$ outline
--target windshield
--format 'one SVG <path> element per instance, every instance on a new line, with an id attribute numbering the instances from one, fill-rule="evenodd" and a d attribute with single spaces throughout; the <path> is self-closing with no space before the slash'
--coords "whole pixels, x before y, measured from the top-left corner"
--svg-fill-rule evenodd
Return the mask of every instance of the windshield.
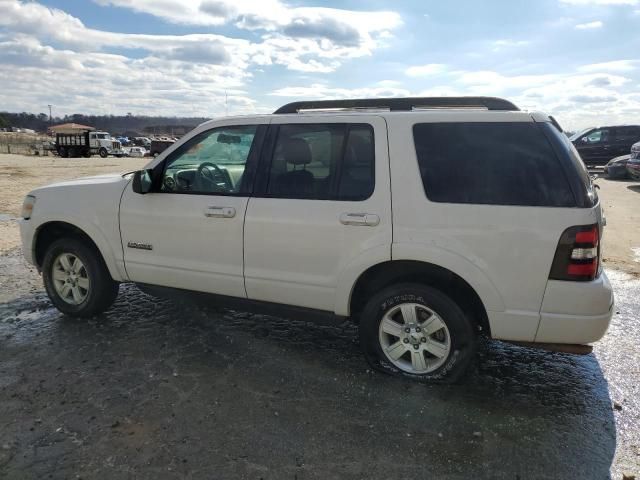
<path id="1" fill-rule="evenodd" d="M 569 138 L 570 141 L 572 142 L 578 139 L 588 132 L 593 129 L 593 127 L 589 127 L 576 133 L 570 137 Z"/>

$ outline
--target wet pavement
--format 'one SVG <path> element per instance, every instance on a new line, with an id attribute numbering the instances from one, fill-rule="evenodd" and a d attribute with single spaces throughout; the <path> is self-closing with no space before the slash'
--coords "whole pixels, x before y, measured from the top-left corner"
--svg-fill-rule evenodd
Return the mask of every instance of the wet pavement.
<path id="1" fill-rule="evenodd" d="M 131 286 L 121 286 L 119 299 L 109 313 L 88 321 L 65 318 L 50 306 L 38 276 L 15 251 L 0 258 L 0 478 L 154 478 L 348 479 L 373 478 L 521 478 L 622 478 L 623 472 L 640 475 L 640 352 L 640 281 L 616 272 L 609 272 L 617 297 L 617 311 L 610 330 L 591 355 L 583 357 L 546 353 L 495 342 L 483 343 L 477 368 L 463 384 L 454 386 L 425 386 L 370 371 L 359 350 L 356 328 L 349 323 L 322 325 L 210 308 L 199 308 L 150 297 Z"/>

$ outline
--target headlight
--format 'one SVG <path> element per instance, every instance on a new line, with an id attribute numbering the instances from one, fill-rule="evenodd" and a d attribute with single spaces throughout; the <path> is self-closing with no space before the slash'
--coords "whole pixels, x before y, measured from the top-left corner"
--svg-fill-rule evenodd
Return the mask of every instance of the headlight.
<path id="1" fill-rule="evenodd" d="M 36 200 L 36 197 L 31 195 L 27 195 L 24 200 L 22 208 L 22 212 L 21 214 L 22 218 L 26 220 L 30 218 L 31 217 Z"/>

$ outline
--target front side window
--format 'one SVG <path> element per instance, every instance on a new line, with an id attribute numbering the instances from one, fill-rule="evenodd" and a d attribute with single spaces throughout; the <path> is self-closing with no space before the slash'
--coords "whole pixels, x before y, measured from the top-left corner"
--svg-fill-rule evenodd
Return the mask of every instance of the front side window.
<path id="1" fill-rule="evenodd" d="M 583 137 L 583 142 L 590 144 L 600 143 L 605 142 L 609 140 L 609 129 L 598 129 Z"/>
<path id="2" fill-rule="evenodd" d="M 534 123 L 515 122 L 511 123 L 434 123 L 416 124 L 413 129 L 417 158 L 426 195 L 432 202 L 503 205 L 573 207 L 576 202 L 561 164 L 541 129 Z"/>
<path id="3" fill-rule="evenodd" d="M 374 191 L 374 140 L 372 126 L 363 124 L 333 124 L 298 124 L 280 125 L 270 167 L 266 194 L 270 197 L 356 201 L 368 198 Z"/>
<path id="4" fill-rule="evenodd" d="M 160 191 L 171 193 L 230 194 L 245 193 L 247 186 L 245 179 L 245 170 L 256 132 L 257 126 L 235 126 L 218 128 L 203 132 L 195 136 L 180 147 L 168 158 L 164 169 Z"/>

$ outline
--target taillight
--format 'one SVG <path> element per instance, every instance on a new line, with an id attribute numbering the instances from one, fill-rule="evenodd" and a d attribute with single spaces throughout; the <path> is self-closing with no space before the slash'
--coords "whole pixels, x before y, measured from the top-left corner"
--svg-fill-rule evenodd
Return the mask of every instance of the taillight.
<path id="1" fill-rule="evenodd" d="M 554 258 L 549 278 L 556 280 L 581 281 L 590 281 L 597 277 L 599 269 L 599 258 L 600 254 L 599 239 L 599 229 L 597 224 L 592 225 L 571 227 L 564 231 L 559 241 Z"/>

